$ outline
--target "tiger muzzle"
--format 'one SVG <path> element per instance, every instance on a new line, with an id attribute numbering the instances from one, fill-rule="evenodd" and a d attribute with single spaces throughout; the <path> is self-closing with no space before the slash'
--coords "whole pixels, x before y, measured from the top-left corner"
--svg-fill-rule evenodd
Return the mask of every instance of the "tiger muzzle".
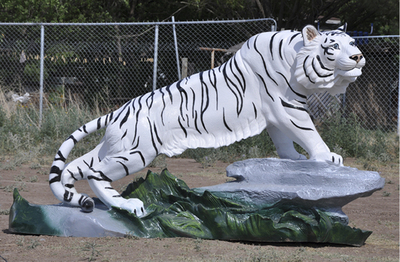
<path id="1" fill-rule="evenodd" d="M 363 55 L 362 54 L 359 54 L 355 55 L 349 56 L 351 57 L 349 58 L 357 62 L 358 64 L 360 62 L 363 57 Z"/>

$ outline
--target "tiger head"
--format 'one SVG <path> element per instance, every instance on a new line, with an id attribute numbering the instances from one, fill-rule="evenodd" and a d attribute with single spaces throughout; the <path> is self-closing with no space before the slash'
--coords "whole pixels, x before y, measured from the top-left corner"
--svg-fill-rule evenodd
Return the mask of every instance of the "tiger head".
<path id="1" fill-rule="evenodd" d="M 303 28 L 302 32 L 304 45 L 296 55 L 297 62 L 295 70 L 295 76 L 298 82 L 307 89 L 311 89 L 314 92 L 320 92 L 327 91 L 332 94 L 344 93 L 349 83 L 354 82 L 357 77 L 361 75 L 361 70 L 365 63 L 365 59 L 360 51 L 355 45 L 355 40 L 343 32 L 338 30 L 323 33 L 319 33 L 315 27 L 310 25 Z"/>

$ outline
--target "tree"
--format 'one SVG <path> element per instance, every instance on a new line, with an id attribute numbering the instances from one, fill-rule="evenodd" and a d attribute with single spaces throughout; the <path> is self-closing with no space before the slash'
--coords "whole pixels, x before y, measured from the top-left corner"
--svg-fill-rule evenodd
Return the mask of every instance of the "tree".
<path id="1" fill-rule="evenodd" d="M 3 0 L 0 4 L 0 21 L 5 22 L 124 22 L 147 21 L 168 21 L 173 14 L 177 21 L 196 20 L 239 19 L 267 17 L 274 18 L 278 24 L 278 30 L 284 29 L 300 29 L 307 24 L 323 23 L 334 17 L 339 18 L 342 23 L 348 22 L 349 30 L 369 32 L 371 22 L 375 27 L 374 34 L 399 34 L 399 0 L 387 0 L 384 5 L 378 0 L 248 0 Z"/>

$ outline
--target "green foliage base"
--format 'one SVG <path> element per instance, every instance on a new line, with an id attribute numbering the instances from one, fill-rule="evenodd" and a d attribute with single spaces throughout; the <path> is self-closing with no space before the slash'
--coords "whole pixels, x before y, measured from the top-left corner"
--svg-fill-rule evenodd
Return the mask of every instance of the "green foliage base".
<path id="1" fill-rule="evenodd" d="M 122 195 L 127 198 L 140 198 L 148 209 L 145 217 L 139 218 L 133 214 L 118 208 L 103 212 L 116 223 L 124 223 L 128 236 L 143 238 L 189 237 L 194 238 L 257 242 L 307 242 L 341 244 L 357 246 L 363 245 L 372 232 L 349 227 L 336 221 L 325 212 L 317 209 L 304 208 L 298 205 L 284 204 L 280 203 L 267 207 L 259 207 L 241 202 L 235 202 L 222 197 L 218 197 L 207 191 L 201 194 L 191 189 L 181 180 L 164 170 L 160 175 L 149 171 L 146 178 L 132 183 L 127 188 Z M 45 222 L 49 219 L 42 210 L 42 206 L 29 204 L 15 189 L 14 194 L 14 203 L 10 211 L 10 232 L 20 233 L 62 235 L 63 228 L 54 228 L 51 222 Z"/>
<path id="2" fill-rule="evenodd" d="M 184 237 L 259 242 L 305 242 L 342 244 L 358 246 L 363 245 L 372 232 L 353 228 L 334 221 L 326 212 L 316 209 L 303 208 L 297 205 L 283 204 L 276 204 L 269 207 L 259 207 L 252 205 L 247 205 L 218 197 L 207 191 L 202 194 L 197 193 L 186 185 L 183 181 L 176 178 L 166 170 L 159 175 L 149 171 L 146 178 L 130 184 L 123 194 L 124 197 L 141 199 L 147 208 L 148 215 L 140 219 L 123 210 L 118 210 L 122 216 L 130 216 L 132 221 L 132 232 L 139 237 Z"/>

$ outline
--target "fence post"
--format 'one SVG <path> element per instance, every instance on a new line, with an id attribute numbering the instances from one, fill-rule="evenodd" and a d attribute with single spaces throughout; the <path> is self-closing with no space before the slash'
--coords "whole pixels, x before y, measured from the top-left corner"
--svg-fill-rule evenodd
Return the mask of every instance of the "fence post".
<path id="1" fill-rule="evenodd" d="M 157 24 L 155 27 L 155 35 L 154 50 L 153 67 L 153 91 L 156 90 L 157 78 L 157 66 L 158 48 L 158 38 L 159 28 Z"/>
<path id="2" fill-rule="evenodd" d="M 398 91 L 398 103 L 397 107 L 398 105 L 397 120 L 397 135 L 400 136 L 400 118 L 399 120 L 400 116 L 400 68 L 399 66 L 399 71 L 398 88 L 399 88 Z"/>
<path id="3" fill-rule="evenodd" d="M 39 122 L 39 126 L 40 128 L 42 123 L 43 105 L 43 91 L 44 73 L 44 35 L 45 33 L 43 24 L 41 24 L 41 38 L 40 57 L 40 100 L 39 105 L 40 103 Z"/>
<path id="4" fill-rule="evenodd" d="M 175 47 L 176 59 L 178 75 L 178 80 L 182 79 L 181 78 L 181 74 L 179 60 L 179 53 L 178 49 L 177 38 L 175 24 L 175 20 L 174 16 L 172 16 L 173 28 L 174 43 Z"/>

